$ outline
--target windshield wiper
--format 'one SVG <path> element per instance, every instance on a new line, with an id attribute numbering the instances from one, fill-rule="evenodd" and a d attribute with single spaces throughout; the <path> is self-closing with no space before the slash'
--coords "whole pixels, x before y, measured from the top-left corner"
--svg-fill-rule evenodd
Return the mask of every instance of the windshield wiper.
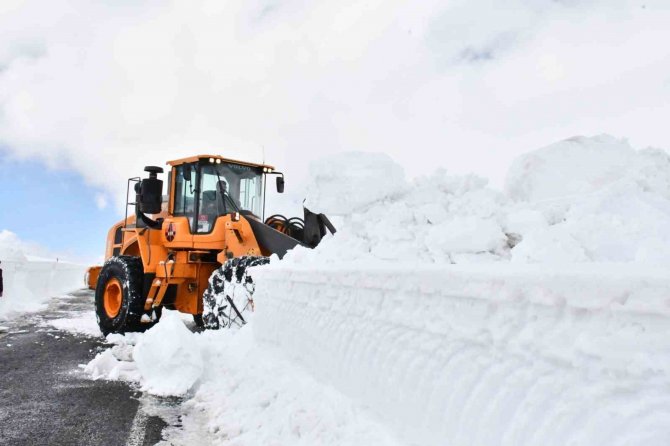
<path id="1" fill-rule="evenodd" d="M 227 210 L 226 201 L 226 197 L 232 206 L 232 207 L 236 212 L 240 212 L 240 210 L 226 190 L 222 190 L 222 182 L 217 168 L 213 168 L 217 176 L 217 188 L 220 194 L 222 202 L 224 214 L 228 214 Z"/>

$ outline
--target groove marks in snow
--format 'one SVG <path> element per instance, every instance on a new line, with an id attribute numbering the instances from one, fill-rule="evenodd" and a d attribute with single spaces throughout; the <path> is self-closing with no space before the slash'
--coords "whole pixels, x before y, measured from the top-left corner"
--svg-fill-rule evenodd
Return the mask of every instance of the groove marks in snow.
<path id="1" fill-rule="evenodd" d="M 394 427 L 405 439 L 423 444 L 520 445 L 664 444 L 670 434 L 667 422 L 670 406 L 670 329 L 668 314 L 655 309 L 655 296 L 668 295 L 670 284 L 654 279 L 608 280 L 584 277 L 545 280 L 535 277 L 510 279 L 465 277 L 460 285 L 447 274 L 428 280 L 420 274 L 377 273 L 373 278 L 346 271 L 295 272 L 271 270 L 258 277 L 256 332 L 263 341 L 276 344 L 298 359 L 317 376 L 372 408 L 387 424 Z M 628 289 L 629 298 L 622 304 L 617 297 Z M 363 279 L 367 288 L 356 286 Z M 368 285 L 377 281 L 377 289 Z M 496 290 L 496 294 L 481 291 Z"/>

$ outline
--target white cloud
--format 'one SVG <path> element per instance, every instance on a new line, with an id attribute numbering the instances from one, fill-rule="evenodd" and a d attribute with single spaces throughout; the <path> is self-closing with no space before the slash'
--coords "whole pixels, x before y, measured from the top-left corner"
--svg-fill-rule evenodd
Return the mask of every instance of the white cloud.
<path id="1" fill-rule="evenodd" d="M 5 260 L 24 260 L 26 256 L 34 258 L 34 257 L 54 259 L 58 257 L 42 246 L 36 243 L 22 240 L 13 232 L 6 230 L 0 230 L 0 261 Z"/>
<path id="2" fill-rule="evenodd" d="M 107 197 L 103 194 L 100 193 L 95 195 L 95 202 L 98 209 L 103 210 L 108 206 L 108 204 Z"/>
<path id="3" fill-rule="evenodd" d="M 266 159 L 289 172 L 289 187 L 304 175 L 308 161 L 326 153 L 345 150 L 385 151 L 408 168 L 410 175 L 431 171 L 439 164 L 454 172 L 476 171 L 500 183 L 508 164 L 520 153 L 572 135 L 608 133 L 629 137 L 634 145 L 670 146 L 665 120 L 670 113 L 670 30 L 670 3 L 660 0 L 640 2 L 621 0 L 562 1 L 518 0 L 503 3 L 491 0 L 314 2 L 259 0 L 244 2 L 197 1 L 92 3 L 81 0 L 28 1 L 0 11 L 0 141 L 17 154 L 79 169 L 91 184 L 104 188 L 120 200 L 125 192 L 125 178 L 141 173 L 142 166 L 197 152 L 214 152 L 260 161 L 264 148 Z"/>

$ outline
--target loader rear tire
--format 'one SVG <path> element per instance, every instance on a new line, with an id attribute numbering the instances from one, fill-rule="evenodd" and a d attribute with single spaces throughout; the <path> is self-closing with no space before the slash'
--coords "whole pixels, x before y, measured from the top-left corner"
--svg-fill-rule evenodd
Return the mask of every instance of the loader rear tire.
<path id="1" fill-rule="evenodd" d="M 246 311 L 253 311 L 253 296 L 255 289 L 255 285 L 249 271 L 253 267 L 270 263 L 267 257 L 248 256 L 244 256 L 229 260 L 218 269 L 214 271 L 210 277 L 208 287 L 203 296 L 203 311 L 202 318 L 205 329 L 233 328 L 243 326 L 246 322 L 244 315 Z"/>
<path id="2" fill-rule="evenodd" d="M 141 258 L 129 256 L 116 256 L 110 258 L 104 265 L 100 273 L 96 288 L 95 297 L 96 314 L 99 327 L 104 336 L 110 333 L 120 333 L 134 331 L 142 331 L 148 328 L 153 324 L 146 324 L 141 322 L 142 315 L 145 313 L 144 308 L 145 299 L 143 295 L 143 283 L 144 273 Z"/>

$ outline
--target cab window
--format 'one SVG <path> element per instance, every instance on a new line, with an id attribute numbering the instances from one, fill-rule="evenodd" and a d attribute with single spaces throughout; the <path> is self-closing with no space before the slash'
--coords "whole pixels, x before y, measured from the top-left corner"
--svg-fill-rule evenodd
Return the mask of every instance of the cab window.
<path id="1" fill-rule="evenodd" d="M 185 164 L 177 167 L 176 170 L 174 204 L 174 209 L 173 214 L 176 216 L 184 216 L 188 218 L 189 222 L 189 227 L 193 228 L 193 222 L 195 214 L 196 179 L 196 166 L 192 164 Z"/>
<path id="2" fill-rule="evenodd" d="M 212 163 L 205 163 L 201 164 L 200 177 L 200 182 L 198 190 L 199 210 L 197 222 L 197 233 L 207 233 L 211 232 L 218 217 L 235 212 L 249 211 L 259 216 L 262 210 L 262 173 L 260 169 L 226 162 Z"/>

